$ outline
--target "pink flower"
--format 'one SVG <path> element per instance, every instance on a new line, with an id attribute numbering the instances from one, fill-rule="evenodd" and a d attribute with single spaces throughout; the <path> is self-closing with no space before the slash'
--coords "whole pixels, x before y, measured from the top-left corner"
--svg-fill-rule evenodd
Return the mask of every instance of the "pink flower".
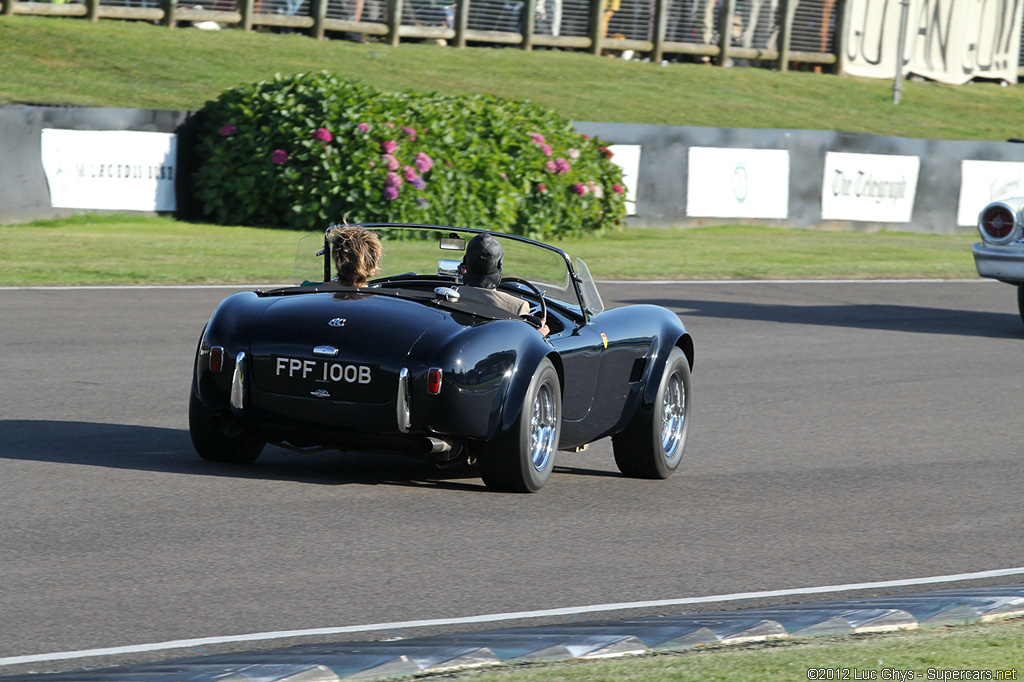
<path id="1" fill-rule="evenodd" d="M 356 126 L 360 133 L 365 133 L 369 130 L 369 125 L 365 122 L 361 122 Z"/>
<path id="2" fill-rule="evenodd" d="M 380 147 L 385 154 L 390 154 L 394 152 L 397 147 L 397 143 L 394 140 L 382 141 Z"/>
<path id="3" fill-rule="evenodd" d="M 545 162 L 545 167 L 549 172 L 554 173 L 558 173 L 558 167 L 555 161 L 551 160 Z"/>
<path id="4" fill-rule="evenodd" d="M 415 167 L 419 170 L 420 173 L 425 173 L 431 170 L 433 165 L 433 161 L 431 157 L 425 153 L 421 152 L 416 155 L 414 163 Z"/>
<path id="5" fill-rule="evenodd" d="M 387 200 L 395 200 L 399 196 L 399 192 L 398 188 L 386 186 L 382 192 L 382 197 Z"/>
<path id="6" fill-rule="evenodd" d="M 543 135 L 539 133 L 534 133 L 529 135 L 534 143 L 539 145 L 545 143 L 545 139 Z"/>
<path id="7" fill-rule="evenodd" d="M 219 133 L 222 136 L 231 136 L 237 133 L 237 127 L 233 125 L 227 124 L 220 128 Z"/>
<path id="8" fill-rule="evenodd" d="M 282 149 L 275 149 L 272 154 L 272 162 L 277 165 L 282 165 L 287 162 L 289 157 L 287 152 Z"/>
<path id="9" fill-rule="evenodd" d="M 394 123 L 392 122 L 386 122 L 385 125 L 390 128 L 394 128 Z"/>
<path id="10" fill-rule="evenodd" d="M 618 194 L 621 194 L 625 192 L 624 188 L 621 184 L 617 183 L 613 183 L 612 190 Z"/>
<path id="11" fill-rule="evenodd" d="M 425 189 L 426 185 L 425 181 L 421 177 L 417 176 L 410 181 L 414 188 L 421 190 Z"/>
<path id="12" fill-rule="evenodd" d="M 536 187 L 537 191 L 543 193 L 547 191 L 547 186 L 543 183 L 539 183 Z"/>
<path id="13" fill-rule="evenodd" d="M 580 154 L 579 150 L 571 147 L 568 151 L 569 158 L 575 160 L 579 158 Z"/>
<path id="14" fill-rule="evenodd" d="M 411 182 L 418 177 L 416 169 L 410 166 L 404 166 L 402 169 L 402 174 L 405 179 L 406 180 Z"/>
<path id="15" fill-rule="evenodd" d="M 563 158 L 557 158 L 554 162 L 557 172 L 561 174 L 566 174 L 570 172 L 571 166 L 568 161 Z"/>
<path id="16" fill-rule="evenodd" d="M 384 154 L 379 158 L 387 165 L 388 170 L 392 171 L 396 171 L 400 167 L 400 163 L 396 157 L 390 154 Z"/>
<path id="17" fill-rule="evenodd" d="M 313 135 L 314 139 L 324 142 L 331 142 L 333 138 L 332 134 L 325 128 L 318 128 Z"/>
<path id="18" fill-rule="evenodd" d="M 605 157 L 609 159 L 613 158 L 614 153 L 605 146 L 599 147 L 599 150 Z"/>
<path id="19" fill-rule="evenodd" d="M 402 131 L 408 136 L 411 141 L 415 141 L 417 133 L 415 129 L 411 127 L 401 127 Z"/>
<path id="20" fill-rule="evenodd" d="M 583 183 L 579 183 L 579 182 L 572 185 L 572 191 L 576 193 L 577 195 L 582 196 L 587 193 L 587 189 Z"/>
<path id="21" fill-rule="evenodd" d="M 604 195 L 603 188 L 599 185 L 592 181 L 587 181 L 586 186 L 587 190 L 592 193 L 595 197 L 601 199 Z"/>
<path id="22" fill-rule="evenodd" d="M 389 172 L 385 179 L 385 186 L 388 187 L 397 189 L 403 184 L 403 180 L 397 173 L 393 172 Z"/>
<path id="23" fill-rule="evenodd" d="M 552 150 L 550 146 L 546 144 L 541 144 L 540 146 L 542 153 L 546 156 L 551 156 L 552 154 Z"/>
<path id="24" fill-rule="evenodd" d="M 507 180 L 508 178 L 507 174 L 503 172 L 500 172 L 499 175 L 503 178 L 501 179 Z"/>

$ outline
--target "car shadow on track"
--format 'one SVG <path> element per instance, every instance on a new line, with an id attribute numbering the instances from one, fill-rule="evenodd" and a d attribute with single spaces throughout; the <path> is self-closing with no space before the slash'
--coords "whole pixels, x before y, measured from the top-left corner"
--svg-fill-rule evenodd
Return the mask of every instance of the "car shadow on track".
<path id="1" fill-rule="evenodd" d="M 786 305 L 663 298 L 655 300 L 647 299 L 625 300 L 627 304 L 649 303 L 661 306 L 687 317 L 701 317 L 868 329 L 928 334 L 939 334 L 1007 339 L 1024 337 L 1024 328 L 1017 314 L 886 304 Z"/>
<path id="2" fill-rule="evenodd" d="M 0 420 L 0 459 L 36 461 L 192 475 L 289 481 L 322 485 L 383 485 L 425 487 L 473 492 L 487 492 L 475 469 L 464 465 L 442 470 L 428 462 L 398 455 L 338 452 L 296 453 L 269 445 L 257 461 L 249 465 L 235 465 L 203 461 L 195 454 L 186 431 L 164 428 L 103 423 L 39 420 Z"/>

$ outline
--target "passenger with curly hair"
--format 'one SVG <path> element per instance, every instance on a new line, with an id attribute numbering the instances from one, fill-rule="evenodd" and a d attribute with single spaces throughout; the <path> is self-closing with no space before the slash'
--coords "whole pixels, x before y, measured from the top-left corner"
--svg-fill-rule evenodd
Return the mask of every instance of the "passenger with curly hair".
<path id="1" fill-rule="evenodd" d="M 376 233 L 361 226 L 344 224 L 332 226 L 327 233 L 326 238 L 331 247 L 336 271 L 336 281 L 341 285 L 355 287 L 365 287 L 370 279 L 379 273 L 383 250 L 379 237 Z"/>

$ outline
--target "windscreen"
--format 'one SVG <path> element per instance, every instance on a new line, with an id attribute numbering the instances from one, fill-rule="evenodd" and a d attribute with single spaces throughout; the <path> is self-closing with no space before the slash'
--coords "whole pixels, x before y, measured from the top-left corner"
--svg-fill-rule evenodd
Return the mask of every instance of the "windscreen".
<path id="1" fill-rule="evenodd" d="M 324 276 L 324 232 L 318 231 L 304 235 L 300 238 L 297 245 L 291 278 L 291 283 L 295 286 L 306 284 L 323 282 Z"/>
<path id="2" fill-rule="evenodd" d="M 439 272 L 453 274 L 465 254 L 465 244 L 477 234 L 473 232 L 461 232 L 456 228 L 401 228 L 368 226 L 380 236 L 384 253 L 378 279 L 407 274 L 438 276 Z M 578 314 L 582 314 L 582 306 L 570 276 L 569 264 L 563 252 L 530 242 L 516 240 L 505 235 L 491 233 L 501 242 L 503 253 L 503 276 L 524 279 L 538 287 L 547 298 Z M 296 285 L 323 281 L 323 262 L 324 232 L 313 232 L 299 239 L 291 283 Z"/>

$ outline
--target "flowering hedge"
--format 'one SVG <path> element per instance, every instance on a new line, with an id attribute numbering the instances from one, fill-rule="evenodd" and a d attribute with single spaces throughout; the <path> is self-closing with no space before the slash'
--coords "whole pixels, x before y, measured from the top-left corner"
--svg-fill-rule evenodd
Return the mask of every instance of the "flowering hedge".
<path id="1" fill-rule="evenodd" d="M 203 108 L 197 148 L 198 168 L 192 179 L 204 216 L 218 223 L 315 229 L 334 222 L 414 222 L 482 227 L 540 238 L 619 226 L 626 215 L 621 170 L 611 160 L 612 153 L 597 140 L 575 133 L 570 122 L 549 110 L 531 103 L 486 96 L 455 96 L 381 93 L 356 82 L 339 80 L 326 72 L 283 78 L 227 91 Z"/>

